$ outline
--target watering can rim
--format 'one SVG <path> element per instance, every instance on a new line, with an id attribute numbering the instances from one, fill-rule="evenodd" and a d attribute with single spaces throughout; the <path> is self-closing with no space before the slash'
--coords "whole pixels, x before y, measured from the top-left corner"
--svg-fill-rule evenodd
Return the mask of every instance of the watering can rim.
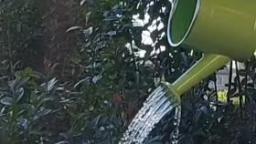
<path id="1" fill-rule="evenodd" d="M 167 38 L 168 42 L 172 47 L 176 47 L 180 45 L 185 41 L 189 34 L 192 29 L 193 26 L 198 16 L 200 8 L 201 2 L 201 0 L 196 0 L 196 5 L 192 20 L 191 20 L 190 24 L 187 29 L 185 34 L 184 35 L 182 39 L 177 42 L 173 42 L 171 34 L 171 30 L 172 24 L 173 15 L 175 14 L 177 5 L 178 5 L 179 1 L 180 0 L 174 0 L 172 1 L 171 2 L 171 9 L 169 13 L 169 16 L 167 26 Z"/>

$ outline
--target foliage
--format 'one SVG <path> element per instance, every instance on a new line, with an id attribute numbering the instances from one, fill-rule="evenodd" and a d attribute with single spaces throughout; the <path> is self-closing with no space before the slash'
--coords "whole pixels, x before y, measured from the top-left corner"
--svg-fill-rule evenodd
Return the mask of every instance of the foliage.
<path id="1" fill-rule="evenodd" d="M 216 94 L 216 90 L 209 90 L 207 83 L 199 88 L 189 95 L 189 97 L 183 99 L 183 111 L 181 130 L 181 139 L 180 143 L 184 143 L 185 144 L 189 143 L 216 144 L 236 143 L 240 144 L 247 143 L 254 143 L 255 139 L 255 123 L 252 121 L 255 121 L 255 75 L 255 60 L 251 60 L 247 65 L 245 69 L 238 70 L 236 67 L 236 75 L 233 80 L 231 78 L 227 85 L 229 89 L 227 95 L 225 102 L 217 101 L 218 97 Z"/>
<path id="2" fill-rule="evenodd" d="M 0 3 L 1 11 L 0 15 L 1 19 L 0 21 L 1 29 L 1 35 L 0 33 L 1 41 L 1 60 L 8 64 L 9 68 L 8 67 L 8 72 L 14 74 L 13 70 L 18 69 L 25 66 L 30 66 L 35 67 L 36 64 L 38 64 L 35 59 L 39 59 L 39 58 L 43 50 L 38 47 L 38 43 L 40 38 L 41 28 L 40 23 L 41 25 L 41 17 L 37 16 L 41 14 L 38 8 L 38 2 L 31 0 L 21 0 L 19 1 L 12 0 L 8 1 L 1 1 Z"/>
<path id="3" fill-rule="evenodd" d="M 57 80 L 54 75 L 44 74 L 35 71 L 33 67 L 29 68 L 27 64 L 35 59 L 32 55 L 39 52 L 34 45 L 26 46 L 33 42 L 40 32 L 41 14 L 37 9 L 35 1 L 12 0 L 1 2 L 2 13 L 1 28 L 3 34 L 0 39 L 5 43 L 1 48 L 0 91 L 0 143 L 52 143 L 61 144 L 66 143 L 107 144 L 117 143 L 125 129 L 149 93 L 162 81 L 172 82 L 185 71 L 200 57 L 201 53 L 182 48 L 170 48 L 166 40 L 166 23 L 170 7 L 169 0 L 147 0 L 143 1 L 127 0 L 87 0 L 80 8 L 80 20 L 83 26 L 78 26 L 80 36 L 82 40 L 71 61 L 80 68 L 77 79 Z M 183 98 L 182 109 L 182 120 L 180 128 L 180 143 L 188 144 L 193 143 L 199 144 L 208 143 L 247 143 L 255 141 L 255 115 L 255 97 L 255 59 L 249 62 L 246 70 L 237 71 L 237 77 L 228 84 L 229 90 L 227 96 L 227 103 L 223 103 L 217 100 L 216 95 L 217 89 L 208 89 L 208 83 L 215 80 L 214 76 L 200 84 L 200 86 L 189 93 Z M 160 143 L 169 142 L 173 126 L 169 124 L 171 120 L 171 114 L 163 119 L 148 139 L 148 143 Z M 246 95 L 245 103 L 240 102 L 239 108 L 231 101 L 232 97 L 237 97 Z M 15 65 L 16 61 L 21 61 L 21 65 Z M 19 54 L 18 51 L 26 51 Z M 147 41 L 144 36 L 148 37 Z M 31 52 L 31 55 L 26 55 Z"/>

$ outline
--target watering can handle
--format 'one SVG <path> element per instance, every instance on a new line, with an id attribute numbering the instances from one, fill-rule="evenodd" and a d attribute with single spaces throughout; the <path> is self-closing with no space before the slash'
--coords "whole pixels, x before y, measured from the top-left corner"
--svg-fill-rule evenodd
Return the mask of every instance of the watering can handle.
<path id="1" fill-rule="evenodd" d="M 201 81 L 219 69 L 227 64 L 230 60 L 228 57 L 220 55 L 212 54 L 205 54 L 200 60 L 189 69 L 180 77 L 172 84 L 172 89 L 174 90 L 176 94 L 180 96 L 189 90 Z"/>

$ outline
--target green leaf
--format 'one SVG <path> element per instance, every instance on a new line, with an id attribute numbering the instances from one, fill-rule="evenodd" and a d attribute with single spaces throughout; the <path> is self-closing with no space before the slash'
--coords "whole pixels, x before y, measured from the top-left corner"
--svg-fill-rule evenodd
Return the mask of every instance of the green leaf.
<path id="1" fill-rule="evenodd" d="M 1 99 L 0 102 L 2 104 L 7 106 L 11 106 L 13 103 L 13 98 L 9 97 L 5 97 Z"/>

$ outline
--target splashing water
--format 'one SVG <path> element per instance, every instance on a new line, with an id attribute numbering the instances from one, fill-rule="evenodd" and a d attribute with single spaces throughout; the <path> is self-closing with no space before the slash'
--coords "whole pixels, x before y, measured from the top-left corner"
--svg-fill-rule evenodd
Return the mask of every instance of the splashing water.
<path id="1" fill-rule="evenodd" d="M 119 143 L 120 144 L 142 144 L 149 134 L 153 129 L 155 126 L 165 115 L 174 110 L 174 120 L 175 120 L 173 124 L 177 127 L 176 128 L 173 132 L 171 136 L 172 140 L 172 144 L 176 144 L 178 141 L 177 142 L 178 132 L 179 134 L 178 128 L 180 120 L 180 107 L 179 102 L 176 97 L 172 96 L 170 96 L 170 93 L 166 87 L 160 86 L 152 92 L 147 99 L 144 104 L 128 127 L 127 131 L 124 133 L 123 137 Z"/>

